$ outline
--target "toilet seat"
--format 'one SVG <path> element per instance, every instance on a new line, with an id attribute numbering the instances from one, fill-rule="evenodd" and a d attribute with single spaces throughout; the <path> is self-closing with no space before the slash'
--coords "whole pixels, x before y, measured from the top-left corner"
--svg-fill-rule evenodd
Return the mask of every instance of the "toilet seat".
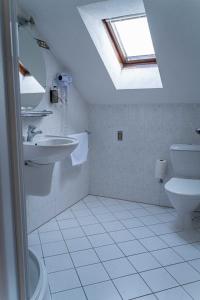
<path id="1" fill-rule="evenodd" d="M 184 196 L 199 196 L 200 198 L 200 180 L 196 179 L 192 179 L 176 178 L 171 178 L 165 185 L 165 187 L 166 191 L 176 194 Z"/>

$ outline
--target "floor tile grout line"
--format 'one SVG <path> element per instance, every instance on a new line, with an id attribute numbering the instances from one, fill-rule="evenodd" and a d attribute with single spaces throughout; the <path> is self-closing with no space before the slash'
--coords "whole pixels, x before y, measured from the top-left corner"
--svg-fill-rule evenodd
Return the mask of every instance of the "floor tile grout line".
<path id="1" fill-rule="evenodd" d="M 145 283 L 149 288 L 151 292 L 152 293 L 145 294 L 145 295 L 133 298 L 130 299 L 139 299 L 145 296 L 153 294 L 154 296 L 157 292 L 158 293 L 170 290 L 181 287 L 184 288 L 184 286 L 188 286 L 187 285 L 199 282 L 200 284 L 200 280 L 198 280 L 183 284 L 179 284 L 179 283 L 175 286 L 169 288 L 165 288 L 161 290 L 159 290 L 155 292 L 154 293 L 142 277 L 137 273 L 132 273 L 134 274 L 127 275 L 112 279 L 112 277 L 110 280 L 110 276 L 108 280 L 105 280 L 84 285 L 77 287 L 72 288 L 58 291 L 56 292 L 51 293 L 53 294 L 57 294 L 64 291 L 68 291 L 77 289 L 91 286 L 96 285 L 100 283 L 109 282 L 111 281 L 112 282 L 117 279 L 124 278 L 134 275 L 139 275 L 139 276 Z M 189 293 L 188 295 L 191 297 L 191 296 Z M 113 282 L 114 286 L 116 285 Z M 119 290 L 116 287 L 117 291 Z M 146 272 L 141 272 L 144 273 Z"/>
<path id="2" fill-rule="evenodd" d="M 158 206 L 160 205 L 148 203 L 136 201 L 128 200 L 124 199 L 116 198 L 101 196 L 97 195 L 89 194 L 89 196 L 93 196 L 97 198 L 97 199 L 100 198 L 115 200 L 120 201 L 124 201 L 130 203 L 135 203 L 140 205 L 145 204 L 146 206 L 146 204 L 153 207 L 154 206 Z M 169 209 L 170 208 L 172 208 L 167 206 L 163 206 L 161 207 L 165 207 Z"/>
<path id="3" fill-rule="evenodd" d="M 80 278 L 75 265 L 72 257 L 70 253 L 69 254 L 70 258 L 74 267 L 75 272 L 76 272 L 78 278 L 82 289 L 86 298 L 86 300 L 88 300 L 88 298 L 84 289 Z M 61 230 L 60 231 L 61 233 L 66 246 L 68 251 L 69 251 L 66 241 L 65 242 L 64 237 Z M 59 223 L 57 223 L 58 225 L 59 227 Z"/>
<path id="4" fill-rule="evenodd" d="M 121 251 L 121 250 L 117 244 L 110 234 L 111 233 L 107 231 L 105 227 L 105 229 L 106 231 L 111 238 L 114 242 L 118 249 L 119 248 L 120 250 Z M 134 237 L 135 237 L 131 232 L 127 229 L 130 234 Z M 125 253 L 122 251 L 122 252 L 124 255 Z M 117 218 L 119 221 L 121 223 L 119 219 Z M 112 214 L 112 213 L 111 212 L 111 214 Z M 139 241 L 139 243 L 140 243 L 140 242 Z"/>
<path id="5" fill-rule="evenodd" d="M 110 236 L 109 232 L 105 231 L 105 233 L 107 233 L 111 239 L 112 240 L 113 240 L 113 244 L 115 244 L 120 251 L 121 251 L 114 240 L 112 238 L 112 236 Z M 103 247 L 105 246 L 101 246 L 97 247 L 93 247 L 96 248 L 98 248 Z M 94 246 L 90 243 L 92 247 Z M 95 216 L 94 213 L 93 216 Z M 98 235 L 97 233 L 96 235 Z M 91 213 L 92 213 L 92 212 L 91 211 Z M 95 252 L 96 252 L 96 251 L 95 250 Z M 99 257 L 99 256 L 98 255 L 98 257 Z"/>
<path id="6" fill-rule="evenodd" d="M 127 242 L 136 240 L 140 242 L 142 240 L 155 237 L 160 237 L 160 235 L 158 236 L 154 236 L 142 238 L 138 238 L 134 236 L 132 232 L 131 232 L 127 229 L 120 229 L 122 230 L 110 231 L 105 231 L 104 233 L 88 234 L 87 235 L 84 231 L 84 236 L 81 236 L 73 238 L 64 238 L 64 240 L 74 240 L 78 238 L 80 238 L 86 236 L 87 238 L 90 236 L 97 236 L 103 234 L 108 234 L 113 241 L 114 244 L 118 244 L 117 243 L 110 234 L 110 233 L 115 232 L 117 232 L 125 230 L 129 231 L 129 233 L 133 236 L 133 240 L 129 240 L 120 242 L 117 242 L 122 244 Z M 151 250 L 152 251 L 151 252 L 160 250 L 169 248 L 173 248 L 186 245 L 192 245 L 196 243 L 198 243 L 198 241 L 194 242 L 187 242 L 183 244 L 179 244 L 170 246 L 171 245 L 166 244 L 166 242 L 162 240 L 166 245 L 167 246 L 159 249 L 157 249 Z M 47 242 L 41 242 L 42 246 L 44 244 L 48 244 L 58 242 L 58 241 L 49 241 Z M 61 232 L 63 229 L 59 230 L 56 230 L 56 231 L 57 232 Z M 30 246 L 34 246 L 39 245 L 41 244 L 34 244 Z M 98 246 L 94 248 L 96 248 L 103 247 L 104 245 L 102 246 Z M 82 226 L 78 226 L 80 227 L 75 227 L 73 228 L 77 228 L 81 227 L 82 230 Z M 51 232 L 56 232 L 55 231 L 50 231 L 48 231 Z M 38 233 L 39 237 L 41 233 Z M 196 248 L 198 252 L 199 251 L 196 247 L 195 250 Z M 151 251 L 149 250 L 148 249 L 146 250 Z M 142 245 L 145 247 L 143 244 Z M 175 251 L 174 248 L 173 250 Z M 71 227 L 70 229 L 72 229 Z M 161 236 L 163 236 L 162 234 Z M 71 250 L 70 252 L 72 252 Z"/>
<path id="7" fill-rule="evenodd" d="M 39 244 L 42 250 L 43 256 L 44 258 L 44 255 L 42 245 L 44 243 L 41 243 L 40 234 L 41 232 L 36 231 L 38 235 L 40 240 L 40 244 Z M 197 241 L 191 241 L 184 244 L 180 244 L 182 245 L 193 244 L 199 242 Z M 107 231 L 106 229 L 106 232 L 111 238 L 113 240 L 112 236 L 110 236 L 109 232 L 117 232 L 115 231 Z M 139 238 L 135 238 L 135 237 L 131 231 L 130 233 L 135 239 L 136 240 L 140 240 Z M 148 227 L 152 225 L 145 225 L 140 227 L 144 227 L 144 226 L 151 230 L 151 229 Z M 171 248 L 173 251 L 173 247 L 176 247 L 176 245 L 174 246 L 169 246 L 169 244 L 167 248 Z M 190 266 L 189 261 L 193 261 L 191 260 L 185 260 L 183 257 L 185 263 L 186 261 Z M 122 230 L 126 230 L 129 231 L 128 228 L 124 228 L 126 229 L 121 229 L 118 231 Z M 85 234 L 85 236 L 87 239 L 88 241 L 88 236 L 90 235 Z M 151 251 L 147 250 L 147 253 L 150 253 L 154 251 Z M 95 246 L 94 248 L 93 245 L 91 245 L 93 250 L 95 250 Z M 118 246 L 116 242 L 114 240 L 114 244 L 117 246 Z M 56 218 L 55 216 L 54 220 L 58 223 Z M 103 225 L 101 221 L 98 220 L 101 225 Z M 93 216 L 96 218 L 98 217 L 94 214 Z M 157 235 L 153 232 L 151 232 L 157 236 L 161 236 L 159 235 Z M 64 238 L 63 238 L 64 240 L 64 241 L 66 245 L 66 242 Z M 164 268 L 166 267 L 162 266 L 160 267 L 166 269 Z M 194 267 L 193 269 L 198 272 Z M 112 211 L 111 213 L 110 211 L 111 215 L 113 215 Z M 121 219 L 118 219 L 118 221 L 121 221 Z M 62 235 L 61 229 L 58 230 L 61 232 Z M 125 255 L 124 257 L 128 258 L 126 257 L 129 257 Z M 101 260 L 101 264 L 103 265 L 103 263 Z M 69 253 L 69 254 L 71 258 L 70 251 Z M 192 260 L 199 259 L 197 258 L 196 258 Z M 140 274 L 136 271 L 137 273 L 134 274 Z M 76 215 L 76 219 L 78 219 L 77 217 Z M 115 215 L 114 217 L 117 219 Z M 170 222 L 166 222 L 164 223 L 168 223 Z M 182 286 L 179 284 L 178 282 L 179 286 Z M 170 273 L 169 274 L 173 277 Z M 91 211 L 89 208 L 88 209 Z M 106 223 L 108 222 L 103 222 Z M 156 251 L 158 250 L 153 250 Z M 138 254 L 133 254 L 136 255 Z M 180 256 L 179 253 L 178 255 Z M 131 256 L 133 255 L 128 255 Z M 164 224 L 163 222 L 162 224 Z M 84 224 L 83 226 L 85 226 Z M 81 225 L 80 227 L 82 227 Z M 56 231 L 58 231 L 57 229 Z M 168 234 L 167 232 L 166 234 Z M 178 244 L 177 246 L 179 246 Z M 97 246 L 96 248 L 98 248 Z M 187 284 L 189 284 L 188 282 Z M 98 236 L 98 233 L 97 234 Z M 63 234 L 62 236 L 63 237 Z M 76 267 L 75 268 L 76 270 Z"/>
<path id="8" fill-rule="evenodd" d="M 170 288 L 165 289 L 160 291 L 154 292 L 153 292 L 150 294 L 148 294 L 141 296 L 133 298 L 130 299 L 133 300 L 139 300 L 145 296 L 153 295 L 158 299 L 156 294 L 170 290 L 172 290 L 180 287 L 184 289 L 185 292 L 189 295 L 191 299 L 195 299 L 186 291 L 188 290 L 185 290 L 184 286 L 191 284 L 192 283 L 188 283 L 186 284 L 177 286 Z M 58 294 L 66 291 L 70 291 L 75 290 L 81 288 L 79 287 L 74 287 L 76 288 L 71 288 L 66 290 L 62 290 L 57 292 L 52 293 L 52 295 Z M 85 287 L 90 286 L 98 284 L 98 283 L 93 283 L 95 284 L 85 285 L 87 286 Z M 111 281 L 109 280 L 105 280 L 107 281 L 102 281 L 99 283 L 109 282 Z M 200 282 L 198 281 L 194 281 L 196 282 L 191 282 L 193 283 Z"/>
<path id="9" fill-rule="evenodd" d="M 110 277 L 110 275 L 107 271 L 103 263 L 102 264 L 109 277 L 112 281 L 113 284 L 117 290 L 122 299 L 123 300 L 123 297 L 115 284 L 114 280 Z M 137 272 L 131 275 L 137 274 L 144 283 L 148 286 L 150 291 L 153 292 L 151 289 L 141 276 L 137 271 L 133 265 L 133 270 L 134 270 Z M 95 253 L 96 253 L 100 260 L 101 262 L 101 260 L 98 254 L 94 248 Z M 115 244 L 120 251 L 122 250 L 120 249 L 119 248 L 116 243 Z M 122 277 L 122 276 L 120 277 L 121 279 Z M 128 276 L 123 276 L 125 277 L 126 277 Z M 122 253 L 124 254 L 123 251 Z"/>
<path id="10" fill-rule="evenodd" d="M 141 205 L 141 208 L 147 211 L 148 213 L 149 211 L 149 215 L 154 215 L 158 214 L 158 215 L 162 214 L 166 214 L 166 212 L 153 213 L 144 207 L 140 204 L 139 203 L 141 202 L 129 201 L 131 205 L 133 202 L 134 204 L 137 203 L 140 207 Z M 157 205 L 153 205 L 152 203 L 152 207 L 157 207 L 162 208 L 168 210 L 167 214 L 168 213 L 171 214 L 169 211 L 170 208 L 168 207 Z M 110 206 L 103 205 L 108 208 Z M 121 201 L 125 201 L 127 200 L 123 200 Z M 172 210 L 174 210 L 173 207 Z M 143 204 L 145 204 L 144 202 Z"/>
<path id="11" fill-rule="evenodd" d="M 82 201 L 85 203 L 84 200 L 87 196 L 86 196 L 70 206 L 71 207 L 66 208 L 65 210 L 61 212 L 50 220 L 44 224 L 42 226 L 46 224 L 55 218 L 56 218 L 61 214 L 67 210 L 69 209 L 70 211 L 72 207 L 78 204 Z M 146 204 L 150 206 L 159 206 L 154 204 L 149 204 L 145 203 L 139 204 L 142 202 L 138 202 L 127 200 L 123 200 L 119 199 L 119 200 L 117 199 L 119 201 L 124 201 L 124 202 L 126 201 L 130 203 L 130 204 L 134 203 L 139 205 L 143 208 L 145 208 L 141 205 L 144 204 L 144 205 Z M 103 197 L 91 195 L 89 194 L 88 196 L 96 197 L 97 199 L 100 198 L 105 198 L 106 200 L 106 197 Z M 169 209 L 168 210 L 172 208 L 167 207 L 165 208 L 165 206 L 160 206 L 158 207 L 163 207 L 165 209 Z M 34 228 L 33 232 L 39 228 L 39 227 L 35 229 Z M 110 199 L 117 200 L 113 198 L 112 198 L 107 198 Z M 100 200 L 99 202 L 101 202 Z"/>
<path id="12" fill-rule="evenodd" d="M 166 269 L 168 267 L 164 267 L 164 269 L 169 273 L 167 274 L 171 275 L 178 284 L 180 286 L 184 285 L 182 284 L 180 284 L 176 278 Z M 189 282 L 190 283 L 198 282 L 200 280 L 197 280 Z M 178 264 L 177 263 L 177 265 L 178 265 Z"/>
<path id="13" fill-rule="evenodd" d="M 109 277 L 112 283 L 116 289 L 118 293 L 122 300 L 123 300 L 123 298 L 121 294 L 121 292 L 120 294 L 112 279 L 110 276 L 110 275 L 107 271 L 105 267 L 98 254 L 90 241 L 89 241 L 92 247 L 93 251 L 95 251 L 96 254 L 101 264 L 105 271 L 108 276 L 108 279 Z"/>
<path id="14" fill-rule="evenodd" d="M 199 253 L 199 257 L 191 259 L 192 258 L 188 259 L 185 259 L 182 255 L 177 252 L 179 251 L 175 251 L 177 250 L 173 248 L 176 248 L 176 245 L 175 247 L 172 247 L 172 250 L 185 261 L 186 261 L 186 262 L 195 260 L 200 259 L 200 251 L 191 244 L 185 244 L 187 245 L 183 245 L 177 246 L 177 247 L 186 246 L 190 245 L 194 247 Z M 195 267 L 194 269 L 196 270 Z M 200 271 L 199 272 L 200 274 Z"/>
<path id="15" fill-rule="evenodd" d="M 151 252 L 164 249 L 171 248 L 173 248 L 168 245 L 166 245 L 166 247 L 161 249 L 157 249 L 152 251 L 150 251 L 146 248 L 148 252 Z M 139 241 L 140 243 L 140 240 L 147 239 L 145 238 L 141 238 L 139 239 L 136 237 L 130 232 L 130 233 L 133 237 L 134 239 Z M 110 238 L 113 240 L 114 244 L 118 247 L 118 245 L 114 240 L 110 234 L 109 233 L 111 232 L 106 231 L 107 234 L 109 234 Z M 88 236 L 98 235 L 100 234 L 104 234 L 102 233 L 98 233 L 96 234 L 92 234 L 90 235 L 86 234 L 88 240 Z M 94 247 L 96 248 L 103 247 L 105 246 L 97 246 L 99 247 Z M 121 243 L 126 243 L 126 241 L 122 241 L 124 242 L 118 242 Z M 122 229 L 120 230 L 116 230 L 119 231 L 124 230 Z M 117 232 L 115 231 L 110 231 L 112 232 Z M 81 228 L 83 227 L 81 226 L 80 226 Z M 78 220 L 77 217 L 76 219 Z M 127 230 L 129 231 L 128 228 Z M 145 247 L 143 244 L 142 245 Z M 62 228 L 61 230 L 63 230 Z M 75 237 L 74 239 L 76 239 Z M 75 252 L 74 250 L 73 252 Z M 147 238 L 148 240 L 148 237 Z"/>
<path id="16" fill-rule="evenodd" d="M 181 286 L 177 286 L 163 290 L 156 292 L 154 292 L 150 295 L 153 295 L 155 298 L 159 300 L 158 296 L 157 295 L 158 293 L 162 293 L 163 292 L 172 290 L 178 288 L 183 288 L 183 286 L 179 285 Z M 130 299 L 128 300 L 139 300 L 143 298 L 145 296 L 141 296 L 139 297 L 138 297 Z M 194 300 L 196 300 L 187 292 L 186 292 L 189 297 Z M 170 300 L 172 300 L 171 298 Z M 184 290 L 185 292 L 185 289 Z"/>
<path id="17" fill-rule="evenodd" d="M 180 285 L 177 281 L 168 271 L 163 267 L 168 272 L 169 275 L 172 276 L 178 284 L 178 287 Z M 150 251 L 147 249 L 147 252 L 151 254 Z M 160 265 L 159 261 L 157 260 Z M 170 248 L 170 247 L 167 247 L 167 248 Z M 148 227 L 148 225 L 146 225 Z M 112 212 L 111 213 L 112 214 Z M 165 241 L 164 242 L 165 243 Z M 166 244 L 166 245 L 168 245 Z M 109 233 L 108 233 L 109 234 Z M 132 233 L 131 233 L 132 234 Z M 111 238 L 112 238 L 112 237 Z M 161 239 L 162 240 L 162 239 Z M 137 270 L 136 270 L 137 271 Z M 140 274 L 139 274 L 140 275 Z M 141 276 L 140 276 L 141 277 Z M 142 278 L 143 279 L 143 278 Z M 146 282 L 145 283 L 146 283 Z"/>
<path id="18" fill-rule="evenodd" d="M 128 230 L 128 229 L 127 227 L 128 232 L 134 237 L 135 237 L 135 239 L 148 251 L 149 251 L 140 241 L 140 240 L 136 238 L 133 233 Z M 112 240 L 112 236 L 109 234 L 108 230 L 107 232 L 111 238 Z M 115 245 L 119 248 L 119 247 L 114 240 Z M 122 251 L 124 250 L 119 249 L 124 253 L 122 254 L 126 254 Z M 121 223 L 119 219 L 117 220 Z M 164 243 L 166 244 L 165 241 Z"/>
<path id="19" fill-rule="evenodd" d="M 75 266 L 75 268 L 79 268 L 84 267 L 95 265 L 100 263 L 102 264 L 116 260 L 120 260 L 121 259 L 126 258 L 133 267 L 134 268 L 136 272 L 132 273 L 133 274 L 139 273 L 138 274 L 159 269 L 166 268 L 172 266 L 174 266 L 179 265 L 184 263 L 188 263 L 193 260 L 187 261 L 185 261 L 174 263 L 167 265 L 164 266 L 160 264 L 159 260 L 155 257 L 153 256 L 158 263 L 159 263 L 159 267 L 147 269 L 142 271 L 138 271 L 129 259 L 134 256 L 137 256 L 143 254 L 150 254 L 152 257 L 152 253 L 150 252 L 141 252 L 143 253 L 139 253 L 132 255 L 127 256 L 125 255 L 122 257 L 115 258 L 107 260 L 101 260 L 98 255 L 97 253 L 97 255 L 100 261 L 96 263 L 94 263 L 78 266 L 77 267 Z M 49 273 L 49 274 L 56 273 L 66 270 L 73 269 L 74 267 L 71 267 L 73 268 L 69 268 L 55 271 Z M 91 247 L 91 248 L 83 250 L 72 252 L 73 253 L 82 252 L 86 250 L 94 250 L 96 254 L 95 248 Z M 46 258 L 58 256 L 65 254 L 70 254 L 68 253 L 64 253 L 62 254 L 54 255 L 46 257 L 44 257 L 44 259 Z M 113 278 L 116 279 L 122 277 L 127 277 L 127 275 L 124 275 L 119 277 Z M 200 273 L 200 272 L 193 268 L 197 273 Z M 196 281 L 200 281 L 200 278 L 199 280 Z M 189 265 L 192 267 L 190 264 Z M 195 258 L 194 260 L 196 260 Z"/>
<path id="20" fill-rule="evenodd" d="M 104 265 L 101 261 L 101 259 L 100 262 L 102 266 L 103 267 L 105 272 L 106 272 L 110 280 L 108 281 L 111 281 L 114 286 L 116 289 L 118 293 L 122 300 L 123 300 L 123 298 L 121 294 L 117 288 L 115 284 L 113 279 L 112 279 L 110 275 L 106 269 Z M 99 259 L 100 259 L 98 255 L 98 254 L 95 250 L 95 252 Z M 98 284 L 97 282 L 96 284 Z"/>
<path id="21" fill-rule="evenodd" d="M 127 227 L 123 229 L 115 230 L 111 231 L 107 231 L 105 227 L 106 232 L 113 232 L 123 230 L 128 230 L 133 236 L 133 233 L 129 231 L 131 230 L 129 229 L 139 228 L 146 227 L 151 231 L 153 232 L 151 233 L 159 237 L 161 236 L 165 236 L 166 235 L 171 233 L 169 233 L 161 234 L 157 234 L 151 230 L 152 229 L 148 227 L 152 225 L 143 225 L 145 226 L 140 226 L 128 228 Z M 99 223 L 91 224 L 87 225 L 86 226 L 98 224 L 101 223 L 99 224 L 103 225 L 101 221 L 97 222 Z M 74 226 L 76 227 L 65 228 L 61 229 L 63 230 L 67 229 L 78 228 L 78 226 Z M 111 223 L 112 221 L 110 222 L 104 222 L 107 223 Z M 84 225 L 80 225 L 81 227 L 84 226 L 86 225 Z M 119 222 L 122 220 L 118 219 Z M 166 224 L 167 223 L 162 223 L 162 224 Z M 57 231 L 58 230 L 54 230 L 52 231 Z M 172 232 L 172 233 L 176 233 L 177 232 Z M 47 232 L 43 232 L 41 233 L 45 233 Z M 47 231 L 50 232 L 51 232 L 51 231 Z M 181 232 L 183 231 L 178 231 Z M 91 234 L 94 235 L 96 234 Z M 139 238 L 142 239 L 144 238 Z M 168 223 L 170 222 L 166 222 Z M 158 225 L 157 223 L 156 225 Z M 95 218 L 95 215 L 94 216 Z"/>
<path id="22" fill-rule="evenodd" d="M 149 215 L 146 217 L 150 216 L 154 216 L 159 215 L 166 214 L 166 212 L 160 213 L 162 212 L 156 213 L 150 213 L 148 210 L 146 211 L 149 212 Z M 103 202 L 104 207 L 108 209 L 110 212 L 110 213 L 114 215 L 114 217 L 116 217 L 114 213 L 110 210 L 109 209 L 109 207 L 106 207 Z M 163 223 L 167 223 L 170 221 L 165 222 L 167 221 L 164 222 L 158 219 L 160 222 L 156 223 L 155 225 L 158 224 Z M 132 218 L 135 217 L 140 219 L 142 216 L 139 217 L 132 215 Z M 142 222 L 146 227 L 148 224 L 146 224 Z M 126 209 L 124 209 L 124 210 L 130 212 Z M 145 208 L 142 209 L 145 209 L 146 210 Z M 128 217 L 127 219 L 129 219 Z M 153 225 L 155 224 L 151 224 Z"/>
<path id="23" fill-rule="evenodd" d="M 128 230 L 132 228 L 126 228 L 129 232 L 130 234 L 134 236 L 137 240 L 140 240 L 136 238 L 133 233 Z M 148 227 L 151 225 L 147 226 L 149 225 L 145 225 L 145 227 Z M 151 229 L 149 228 L 148 229 L 151 231 Z M 118 220 L 120 221 L 119 218 Z M 165 241 L 164 242 L 166 245 Z M 141 227 L 143 227 L 142 225 Z M 104 204 L 103 203 L 103 205 L 104 205 Z M 111 213 L 112 215 L 112 212 Z M 126 227 L 126 226 L 125 225 L 125 227 Z M 158 237 L 159 237 L 159 236 L 158 235 Z M 112 237 L 111 236 L 111 238 L 112 238 Z"/>
<path id="24" fill-rule="evenodd" d="M 68 289 L 61 290 L 56 292 L 52 292 L 51 295 L 55 295 L 61 293 L 75 290 L 79 289 L 84 290 L 82 286 L 78 286 L 80 287 L 76 287 Z M 88 298 L 85 299 L 88 300 Z M 84 294 L 85 296 L 85 293 Z"/>
<path id="25" fill-rule="evenodd" d="M 196 260 L 200 258 L 198 258 L 196 259 L 189 260 L 184 262 L 186 262 L 197 272 L 200 274 L 200 269 L 199 271 L 196 269 L 195 268 L 192 264 L 190 264 L 191 261 L 195 261 Z"/>
<path id="26" fill-rule="evenodd" d="M 66 208 L 62 211 L 56 215 L 46 222 L 40 226 L 39 226 L 33 230 L 28 234 L 30 234 L 39 229 L 40 227 L 45 225 L 51 221 L 55 219 L 61 214 L 67 210 L 69 209 L 70 211 L 72 207 L 77 204 L 82 202 L 87 196 L 89 196 L 89 193 L 88 195 L 84 197 L 79 200 L 73 204 L 68 207 L 69 208 Z"/>
<path id="27" fill-rule="evenodd" d="M 195 271 L 200 275 L 200 271 L 196 270 L 189 262 L 189 261 L 184 261 L 176 264 L 165 266 L 163 267 L 165 268 L 176 265 L 182 264 L 184 264 L 182 263 L 187 264 Z M 199 281 L 200 279 L 198 280 L 196 281 Z M 193 260 L 189 260 L 191 261 Z"/>
<path id="28" fill-rule="evenodd" d="M 94 247 L 93 251 L 94 250 L 96 254 L 99 258 L 101 263 L 102 264 L 104 269 L 108 275 L 111 280 L 113 284 L 117 290 L 119 294 L 122 299 L 123 300 L 123 298 L 117 287 L 114 282 L 114 281 L 111 277 L 109 273 L 107 271 L 104 265 L 103 260 L 102 262 L 98 254 L 95 249 Z M 115 244 L 119 250 L 121 251 L 118 247 L 116 243 L 115 242 L 114 240 L 114 242 Z M 134 269 L 137 273 L 137 271 L 133 266 L 133 271 Z M 139 275 L 142 280 L 143 280 L 140 275 Z M 111 239 L 113 238 L 109 235 L 111 238 Z M 123 251 L 122 253 L 124 254 Z M 136 274 L 135 272 L 134 274 Z M 125 275 L 124 277 L 126 277 Z M 121 276 L 120 278 L 122 278 Z"/>
<path id="29" fill-rule="evenodd" d="M 195 283 L 194 281 L 193 283 L 191 283 L 183 284 L 182 287 L 187 294 L 194 300 L 195 300 L 197 299 L 193 298 L 193 296 L 189 294 L 189 293 L 185 288 L 184 286 Z M 198 282 L 198 281 L 197 280 L 197 282 Z M 199 283 L 200 283 L 200 282 L 199 281 Z"/>
<path id="30" fill-rule="evenodd" d="M 177 265 L 184 262 L 185 261 L 170 264 L 169 265 L 165 265 L 165 266 L 160 263 L 157 257 L 153 255 L 153 252 L 155 252 L 169 249 L 172 250 L 174 250 L 170 247 L 166 248 L 164 248 L 156 250 L 150 251 L 151 254 L 163 268 L 165 267 Z M 178 256 L 181 258 L 182 258 L 179 254 Z"/>
<path id="31" fill-rule="evenodd" d="M 178 286 L 182 286 L 176 279 L 166 268 L 173 265 L 173 266 L 178 265 L 184 263 L 186 262 L 184 262 L 172 264 L 168 266 L 162 266 L 157 258 L 158 257 L 154 257 L 157 261 L 162 267 L 164 270 L 165 268 L 165 270 L 178 284 Z M 148 270 L 140 273 L 144 273 L 150 271 L 152 270 Z M 150 253 L 151 255 L 151 252 Z"/>

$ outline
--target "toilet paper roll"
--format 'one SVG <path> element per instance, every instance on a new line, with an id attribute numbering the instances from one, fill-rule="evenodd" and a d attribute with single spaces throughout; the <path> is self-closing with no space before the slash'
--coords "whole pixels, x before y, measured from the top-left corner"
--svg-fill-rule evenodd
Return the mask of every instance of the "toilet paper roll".
<path id="1" fill-rule="evenodd" d="M 159 159 L 161 160 L 157 160 L 156 162 L 155 171 L 155 178 L 161 180 L 159 181 L 163 181 L 166 175 L 167 167 L 167 161 L 165 160 Z"/>

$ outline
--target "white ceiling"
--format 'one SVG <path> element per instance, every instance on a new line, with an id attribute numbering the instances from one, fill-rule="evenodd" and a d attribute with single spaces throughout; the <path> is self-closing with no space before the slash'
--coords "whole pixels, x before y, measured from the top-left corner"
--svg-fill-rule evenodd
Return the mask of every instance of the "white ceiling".
<path id="1" fill-rule="evenodd" d="M 69 71 L 73 76 L 74 83 L 82 95 L 88 102 L 97 104 L 140 103 L 158 103 L 175 102 L 196 103 L 200 102 L 200 37 L 199 33 L 200 23 L 200 0 L 144 0 L 145 6 L 149 21 L 164 89 L 128 90 L 116 90 L 81 18 L 76 7 L 98 1 L 86 0 L 20 0 L 22 7 L 26 12 L 34 17 L 38 29 L 48 42 L 56 56 Z M 120 4 L 124 0 L 118 0 Z"/>
<path id="2" fill-rule="evenodd" d="M 116 52 L 111 42 L 102 20 L 108 18 L 112 18 L 118 16 L 145 13 L 144 5 L 142 0 L 123 0 L 123 2 L 119 3 L 119 0 L 110 0 L 86 5 L 79 7 L 79 12 L 90 35 L 106 68 L 106 69 L 110 76 L 116 89 L 119 90 L 147 89 L 158 88 L 162 88 L 162 84 L 159 72 L 158 66 L 153 64 L 154 65 L 132 67 L 126 68 L 122 68 L 117 57 Z"/>

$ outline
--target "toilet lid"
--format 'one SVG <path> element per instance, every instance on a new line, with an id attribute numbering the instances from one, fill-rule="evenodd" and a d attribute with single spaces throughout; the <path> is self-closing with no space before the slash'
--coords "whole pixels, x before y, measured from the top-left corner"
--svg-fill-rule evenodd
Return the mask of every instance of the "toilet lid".
<path id="1" fill-rule="evenodd" d="M 165 189 L 169 192 L 173 193 L 178 194 L 189 196 L 200 196 L 200 180 L 194 179 L 175 178 L 171 178 L 165 185 Z"/>

